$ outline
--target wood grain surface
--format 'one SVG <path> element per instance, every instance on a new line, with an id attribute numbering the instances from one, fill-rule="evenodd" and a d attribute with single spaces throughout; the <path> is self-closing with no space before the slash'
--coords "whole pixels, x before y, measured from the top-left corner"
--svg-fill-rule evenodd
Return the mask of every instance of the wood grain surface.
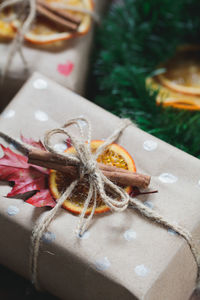
<path id="1" fill-rule="evenodd" d="M 48 294 L 40 293 L 38 293 L 28 281 L 19 276 L 13 272 L 1 266 L 0 267 L 0 299 L 5 300 L 12 300 L 16 299 L 25 300 L 57 300 L 59 299 L 55 297 Z M 195 292 L 189 300 L 200 300 L 200 293 Z M 167 300 L 171 300 L 169 299 L 164 299 Z M 71 299 L 67 299 L 65 300 L 69 300 Z M 119 299 L 122 300 L 124 299 Z"/>

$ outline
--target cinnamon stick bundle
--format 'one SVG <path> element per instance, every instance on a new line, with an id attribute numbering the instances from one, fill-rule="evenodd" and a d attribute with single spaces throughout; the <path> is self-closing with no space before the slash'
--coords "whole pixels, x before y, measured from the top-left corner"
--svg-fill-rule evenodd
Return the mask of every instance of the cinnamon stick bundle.
<path id="1" fill-rule="evenodd" d="M 61 9 L 58 9 L 53 7 L 49 4 L 43 0 L 37 0 L 36 3 L 36 8 L 38 13 L 44 16 L 50 20 L 60 25 L 65 27 L 69 30 L 74 31 L 76 31 L 81 21 L 81 19 L 80 18 L 69 13 Z"/>
<path id="2" fill-rule="evenodd" d="M 28 163 L 51 169 L 53 169 L 65 173 L 72 178 L 76 179 L 79 175 L 77 166 L 73 165 L 66 165 L 66 161 L 62 157 L 58 157 L 54 154 L 45 151 L 39 150 L 31 150 L 28 154 Z M 143 189 L 147 188 L 150 182 L 150 176 L 136 173 L 123 169 L 112 166 L 106 165 L 98 162 L 98 166 L 105 176 L 112 181 L 118 184 L 125 186 L 135 186 L 139 188 L 143 188 Z"/>

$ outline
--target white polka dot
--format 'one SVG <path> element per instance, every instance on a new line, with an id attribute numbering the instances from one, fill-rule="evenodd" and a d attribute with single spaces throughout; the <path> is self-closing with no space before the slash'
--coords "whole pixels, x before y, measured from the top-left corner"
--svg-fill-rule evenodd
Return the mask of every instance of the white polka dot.
<path id="1" fill-rule="evenodd" d="M 159 176 L 159 180 L 164 183 L 175 183 L 178 179 L 177 177 L 172 174 L 168 173 L 164 173 Z"/>
<path id="2" fill-rule="evenodd" d="M 15 150 L 16 150 L 16 146 L 12 143 L 10 143 L 9 146 L 10 149 Z"/>
<path id="3" fill-rule="evenodd" d="M 11 205 L 7 208 L 7 212 L 9 216 L 14 216 L 19 213 L 19 208 L 15 206 Z"/>
<path id="4" fill-rule="evenodd" d="M 130 229 L 130 230 L 125 231 L 124 233 L 124 237 L 127 241 L 131 241 L 135 239 L 136 239 L 137 235 L 138 234 L 134 231 Z"/>
<path id="5" fill-rule="evenodd" d="M 3 158 L 4 156 L 4 152 L 2 148 L 0 146 L 0 158 Z"/>
<path id="6" fill-rule="evenodd" d="M 102 271 L 103 271 L 109 268 L 111 264 L 107 257 L 105 257 L 101 259 L 96 261 L 95 263 L 97 270 Z"/>
<path id="7" fill-rule="evenodd" d="M 44 112 L 39 110 L 35 112 L 35 118 L 38 120 L 43 122 L 48 120 L 48 115 Z"/>
<path id="8" fill-rule="evenodd" d="M 178 233 L 172 229 L 168 229 L 168 233 L 171 235 L 178 235 Z"/>
<path id="9" fill-rule="evenodd" d="M 143 144 L 143 148 L 147 151 L 154 151 L 157 147 L 158 146 L 157 142 L 156 142 L 152 140 L 146 140 Z"/>
<path id="10" fill-rule="evenodd" d="M 59 143 L 54 145 L 54 150 L 58 152 L 62 152 L 61 153 L 65 151 L 67 148 L 67 144 L 65 143 Z"/>
<path id="11" fill-rule="evenodd" d="M 82 235 L 78 235 L 78 238 L 83 239 L 88 239 L 90 237 L 90 233 L 88 231 L 84 232 Z"/>
<path id="12" fill-rule="evenodd" d="M 42 237 L 42 241 L 45 243 L 50 243 L 55 240 L 56 237 L 54 233 L 50 232 L 45 232 Z"/>
<path id="13" fill-rule="evenodd" d="M 88 124 L 83 120 L 78 120 L 78 122 L 79 126 L 83 128 L 84 127 Z"/>
<path id="14" fill-rule="evenodd" d="M 44 90 L 47 89 L 48 83 L 43 79 L 36 79 L 33 83 L 33 87 L 36 89 L 40 90 Z"/>
<path id="15" fill-rule="evenodd" d="M 142 264 L 143 265 L 139 265 L 134 268 L 136 269 L 134 269 L 136 274 L 141 277 L 145 277 L 150 272 L 148 268 L 147 268 Z"/>
<path id="16" fill-rule="evenodd" d="M 7 110 L 2 113 L 2 117 L 7 119 L 11 118 L 15 116 L 15 111 L 12 109 L 8 109 L 10 110 Z"/>
<path id="17" fill-rule="evenodd" d="M 153 209 L 154 205 L 151 201 L 145 201 L 144 204 L 146 206 L 152 209 Z"/>

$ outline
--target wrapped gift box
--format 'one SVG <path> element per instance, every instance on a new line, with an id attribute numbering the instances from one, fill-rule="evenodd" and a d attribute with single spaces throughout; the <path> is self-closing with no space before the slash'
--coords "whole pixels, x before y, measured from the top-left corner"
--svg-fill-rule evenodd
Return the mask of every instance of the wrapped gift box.
<path id="1" fill-rule="evenodd" d="M 41 287 L 62 299 L 108 300 L 115 299 L 145 299 L 188 300 L 194 288 L 197 274 L 197 268 L 194 258 L 188 245 L 183 238 L 171 230 L 167 230 L 144 218 L 133 209 L 129 208 L 124 213 L 109 213 L 95 216 L 91 226 L 81 239 L 74 234 L 78 218 L 63 209 L 49 227 L 48 232 L 42 242 L 39 257 L 39 280 Z M 199 247 L 200 221 L 200 193 L 199 176 L 200 161 L 131 125 L 125 131 L 118 142 L 127 149 L 134 159 L 138 172 L 152 175 L 151 188 L 159 190 L 158 194 L 145 195 L 137 197 L 144 203 L 161 214 L 166 218 L 181 225 L 191 232 L 195 241 Z M 82 115 L 90 119 L 93 127 L 93 139 L 105 139 L 118 127 L 120 119 L 36 72 L 0 116 L 0 129 L 16 138 L 22 133 L 27 137 L 41 138 L 46 130 L 59 127 L 68 119 Z M 0 183 L 0 234 L 1 238 L 0 257 L 0 263 L 15 271 L 25 277 L 29 279 L 29 252 L 31 231 L 36 221 L 44 212 L 46 208 L 36 208 L 20 199 L 9 199 L 3 196 L 11 189 L 6 183 Z"/>
<path id="2" fill-rule="evenodd" d="M 93 34 L 93 28 L 86 35 L 75 38 L 52 45 L 41 46 L 33 45 L 27 43 L 23 48 L 24 54 L 28 62 L 29 70 L 29 75 L 36 71 L 40 72 L 70 89 L 78 93 L 83 94 L 88 67 Z M 10 67 L 3 85 L 0 85 L 0 95 L 1 93 L 0 110 L 9 102 L 29 76 L 25 71 L 24 66 L 20 57 L 19 54 L 16 54 Z M 9 44 L 7 43 L 0 42 L 0 71 L 5 64 L 5 61 L 8 54 Z M 95 5 L 95 12 L 100 14 L 105 6 L 106 1 L 102 0 L 93 0 Z"/>

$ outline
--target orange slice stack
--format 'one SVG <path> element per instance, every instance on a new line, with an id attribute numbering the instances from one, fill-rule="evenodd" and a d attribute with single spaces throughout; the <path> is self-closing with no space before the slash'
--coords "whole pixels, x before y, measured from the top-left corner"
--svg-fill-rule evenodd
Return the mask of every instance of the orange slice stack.
<path id="1" fill-rule="evenodd" d="M 43 16 L 37 15 L 36 19 L 29 32 L 25 35 L 25 39 L 31 43 L 39 45 L 45 44 L 49 44 L 64 40 L 67 40 L 79 35 L 83 35 L 87 33 L 91 26 L 91 18 L 90 14 L 75 11 L 67 9 L 61 9 L 67 12 L 73 16 L 77 16 L 80 20 L 80 24 L 78 26 L 77 30 L 73 31 L 68 30 L 49 20 Z M 13 38 L 17 29 L 21 26 L 21 22 L 16 18 L 10 22 L 7 21 L 8 12 L 6 11 L 1 19 L 0 28 L 0 36 L 8 37 Z M 54 5 L 58 3 L 58 5 L 66 4 L 75 8 L 80 8 L 92 12 L 94 8 L 93 1 L 94 0 L 43 0 L 49 5 Z"/>
<path id="2" fill-rule="evenodd" d="M 13 19 L 16 17 L 12 9 L 6 9 L 5 11 L 1 12 L 0 13 L 0 39 L 6 39 L 8 40 L 14 38 L 15 34 L 15 31 L 12 25 L 11 24 Z M 0 2 L 1 4 L 1 0 Z"/>
<path id="3" fill-rule="evenodd" d="M 164 107 L 165 106 L 171 106 L 175 108 L 181 109 L 194 110 L 200 110 L 200 47 L 184 47 L 179 50 L 174 57 L 163 66 L 166 70 L 166 72 L 155 77 L 147 79 L 146 83 L 151 86 L 153 90 L 158 90 L 157 102 L 158 104 L 162 103 Z"/>
<path id="4" fill-rule="evenodd" d="M 136 169 L 134 161 L 128 152 L 122 147 L 117 144 L 113 144 L 109 145 L 105 151 L 99 156 L 97 160 L 98 162 L 114 166 L 135 172 L 136 172 Z M 64 208 L 76 214 L 80 214 L 82 210 L 86 199 L 88 194 L 88 183 L 87 178 L 84 178 L 78 185 L 73 193 L 68 200 L 67 198 L 63 205 Z M 62 173 L 51 169 L 49 179 L 49 187 L 54 199 L 58 199 L 65 190 L 66 188 L 71 182 L 70 178 L 66 178 L 66 176 Z M 109 207 L 106 206 L 101 199 L 101 198 L 98 194 L 97 199 L 97 206 L 95 212 L 96 214 L 105 212 L 109 210 Z M 91 142 L 91 146 L 92 152 L 95 152 L 98 148 L 103 142 L 103 141 L 96 140 Z M 92 199 L 86 213 L 87 215 L 91 213 L 93 204 L 93 200 Z M 75 154 L 75 150 L 72 146 L 65 151 L 69 154 Z M 132 187 L 128 186 L 124 188 L 127 193 L 129 193 L 132 191 Z"/>

